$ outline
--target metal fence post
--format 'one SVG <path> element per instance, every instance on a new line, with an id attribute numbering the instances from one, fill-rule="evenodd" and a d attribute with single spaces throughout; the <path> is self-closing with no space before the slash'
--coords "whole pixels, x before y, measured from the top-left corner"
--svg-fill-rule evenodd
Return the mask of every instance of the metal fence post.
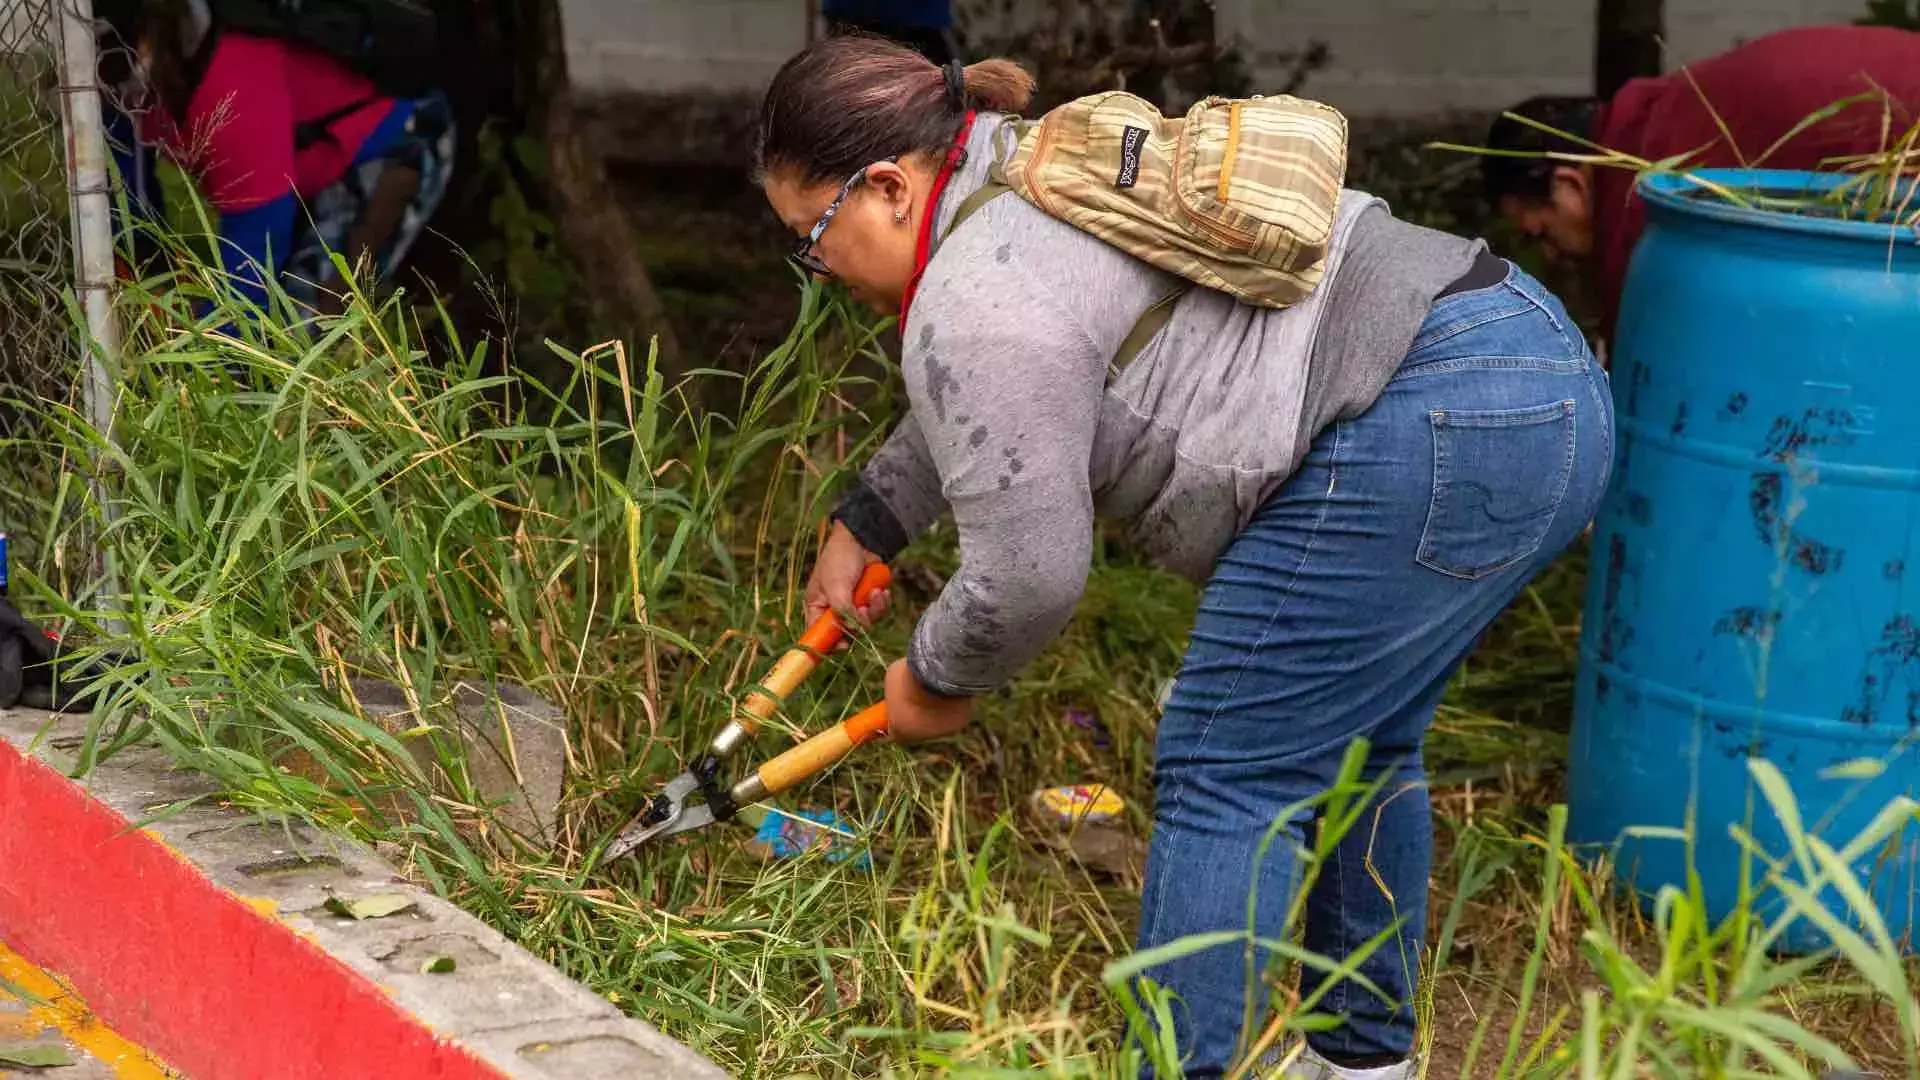
<path id="1" fill-rule="evenodd" d="M 56 0 L 56 35 L 60 59 L 60 94 L 68 186 L 75 290 L 85 316 L 87 331 L 81 352 L 84 407 L 92 428 L 111 440 L 116 379 L 121 340 L 113 305 L 115 271 L 112 241 L 110 172 L 98 78 L 92 0 Z M 104 482 L 110 462 L 103 456 L 91 463 L 90 482 L 102 526 L 110 526 L 111 509 Z M 101 602 L 118 595 L 119 590 L 103 543 L 92 544 Z"/>

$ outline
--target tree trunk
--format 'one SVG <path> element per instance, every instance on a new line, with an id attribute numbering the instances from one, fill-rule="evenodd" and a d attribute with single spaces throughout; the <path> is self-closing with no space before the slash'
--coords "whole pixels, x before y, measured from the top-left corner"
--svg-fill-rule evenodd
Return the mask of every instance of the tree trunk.
<path id="1" fill-rule="evenodd" d="M 1663 70 L 1664 0 L 1598 0 L 1596 9 L 1595 94 L 1603 99 L 1609 98 L 1632 78 L 1659 74 Z"/>
<path id="2" fill-rule="evenodd" d="M 501 0 L 505 37 L 502 43 L 511 57 L 514 73 L 511 103 L 513 124 L 546 150 L 545 196 L 562 243 L 595 307 L 609 322 L 632 332 L 651 334 L 658 342 L 663 373 L 682 371 L 676 335 L 642 260 L 633 226 L 610 184 L 603 159 L 582 133 L 569 78 L 559 0 Z"/>

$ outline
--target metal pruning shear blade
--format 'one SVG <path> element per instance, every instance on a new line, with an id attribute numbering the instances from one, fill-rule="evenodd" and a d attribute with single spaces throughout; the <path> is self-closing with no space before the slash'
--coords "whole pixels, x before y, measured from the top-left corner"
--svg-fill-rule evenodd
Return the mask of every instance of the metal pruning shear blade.
<path id="1" fill-rule="evenodd" d="M 877 704 L 785 751 L 730 787 L 718 780 L 721 764 L 757 733 L 760 726 L 846 636 L 846 627 L 837 613 L 830 611 L 820 616 L 779 660 L 692 766 L 669 781 L 606 850 L 606 861 L 624 857 L 654 839 L 697 829 L 732 817 L 741 806 L 757 802 L 811 778 L 839 760 L 854 747 L 886 731 L 884 704 Z M 868 566 L 854 592 L 855 602 L 863 606 L 892 579 L 884 563 Z M 696 794 L 705 801 L 688 805 Z"/>
<path id="2" fill-rule="evenodd" d="M 607 859 L 620 859 L 653 838 L 706 826 L 714 821 L 712 808 L 704 803 L 688 808 L 684 801 L 698 789 L 698 779 L 689 770 L 669 781 L 634 821 L 616 839 L 607 852 Z"/>

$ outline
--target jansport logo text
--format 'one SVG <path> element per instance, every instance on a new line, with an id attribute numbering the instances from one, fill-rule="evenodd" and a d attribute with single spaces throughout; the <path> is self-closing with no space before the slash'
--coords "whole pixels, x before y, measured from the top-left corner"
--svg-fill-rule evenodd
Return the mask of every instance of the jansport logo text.
<path id="1" fill-rule="evenodd" d="M 1117 188 L 1129 188 L 1135 185 L 1138 179 L 1143 148 L 1149 133 L 1148 129 L 1129 126 L 1124 129 L 1123 134 L 1121 163 L 1116 182 Z"/>

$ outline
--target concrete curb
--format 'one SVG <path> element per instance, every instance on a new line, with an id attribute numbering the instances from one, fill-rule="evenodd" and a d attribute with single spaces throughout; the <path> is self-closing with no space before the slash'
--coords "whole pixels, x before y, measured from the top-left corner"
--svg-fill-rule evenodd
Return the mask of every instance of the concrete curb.
<path id="1" fill-rule="evenodd" d="M 176 1075 L 158 1057 L 128 1041 L 103 1023 L 72 990 L 0 943 L 0 1046 L 46 1052 L 63 1052 L 69 1063 L 20 1071 L 0 1063 L 0 1077 L 54 1076 L 61 1080 L 171 1080 Z M 41 1068 L 58 1070 L 43 1074 Z"/>
<path id="2" fill-rule="evenodd" d="M 710 1079 L 726 1076 L 715 1065 L 607 1002 L 452 905 L 396 878 L 393 868 L 360 846 L 293 823 L 264 824 L 255 816 L 202 805 L 134 829 L 162 806 L 206 792 L 204 779 L 174 769 L 157 750 L 124 751 L 80 783 L 66 777 L 84 719 L 0 710 L 0 938 L 32 962 L 65 976 L 103 1019 L 195 1080 L 394 1078 L 432 1080 L 577 1080 L 602 1077 Z M 355 920 L 326 911 L 329 895 L 349 901 L 373 894 L 405 893 L 414 907 L 391 917 Z M 453 972 L 426 975 L 421 966 L 438 956 L 455 958 Z"/>

